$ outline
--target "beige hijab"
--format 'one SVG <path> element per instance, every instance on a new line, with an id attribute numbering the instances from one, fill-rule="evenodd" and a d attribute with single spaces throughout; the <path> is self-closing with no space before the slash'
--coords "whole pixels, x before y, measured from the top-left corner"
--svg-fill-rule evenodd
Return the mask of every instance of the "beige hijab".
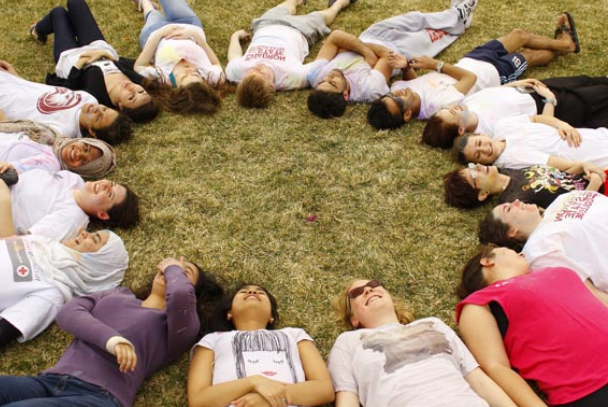
<path id="1" fill-rule="evenodd" d="M 29 137 L 32 141 L 51 146 L 61 165 L 62 169 L 71 171 L 88 178 L 101 178 L 114 169 L 116 165 L 116 156 L 113 147 L 101 140 L 90 138 L 71 139 L 64 136 L 51 127 L 45 124 L 28 120 L 12 120 L 0 122 L 0 133 L 23 133 Z M 72 143 L 79 141 L 101 150 L 102 154 L 99 158 L 78 168 L 69 168 L 62 160 L 61 151 Z"/>

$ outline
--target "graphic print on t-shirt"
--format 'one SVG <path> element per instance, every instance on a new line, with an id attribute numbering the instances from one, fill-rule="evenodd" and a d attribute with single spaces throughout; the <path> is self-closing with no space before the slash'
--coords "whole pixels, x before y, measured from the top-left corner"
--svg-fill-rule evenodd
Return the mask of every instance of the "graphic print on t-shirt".
<path id="1" fill-rule="evenodd" d="M 599 194 L 592 192 L 584 192 L 568 196 L 562 201 L 562 209 L 556 212 L 553 221 L 557 222 L 569 219 L 583 219 L 585 215 L 591 207 L 595 199 Z"/>
<path id="2" fill-rule="evenodd" d="M 260 45 L 258 46 L 254 46 L 249 48 L 244 58 L 245 61 L 261 59 L 269 60 L 286 61 L 285 52 L 285 48 L 283 47 L 268 46 L 264 45 Z"/>
<path id="3" fill-rule="evenodd" d="M 584 189 L 585 183 L 578 177 L 558 170 L 554 168 L 543 165 L 534 165 L 523 171 L 524 178 L 528 183 L 522 186 L 522 191 L 529 191 L 538 192 L 542 190 L 547 190 L 548 192 L 555 193 L 561 188 L 567 191 L 571 191 Z"/>
<path id="4" fill-rule="evenodd" d="M 237 332 L 233 339 L 232 347 L 235 360 L 237 373 L 239 379 L 254 375 L 261 375 L 274 380 L 291 383 L 297 383 L 296 373 L 287 335 L 283 332 L 261 330 L 259 331 L 249 331 Z"/>
<path id="5" fill-rule="evenodd" d="M 383 331 L 365 332 L 361 334 L 361 338 L 363 349 L 367 349 L 384 354 L 386 359 L 384 369 L 386 373 L 392 373 L 404 366 L 408 364 L 412 364 L 425 359 L 433 355 L 443 353 L 452 354 L 452 350 L 444 334 L 434 329 L 431 320 L 414 325 L 410 325 L 387 331 Z"/>
<path id="6" fill-rule="evenodd" d="M 82 95 L 66 88 L 60 87 L 55 87 L 55 91 L 42 94 L 38 99 L 37 106 L 38 111 L 43 114 L 51 114 L 58 111 L 71 109 L 79 104 L 82 99 Z"/>
<path id="7" fill-rule="evenodd" d="M 33 281 L 33 270 L 22 239 L 20 238 L 6 239 L 6 247 L 12 267 L 13 273 L 13 282 L 29 282 Z"/>

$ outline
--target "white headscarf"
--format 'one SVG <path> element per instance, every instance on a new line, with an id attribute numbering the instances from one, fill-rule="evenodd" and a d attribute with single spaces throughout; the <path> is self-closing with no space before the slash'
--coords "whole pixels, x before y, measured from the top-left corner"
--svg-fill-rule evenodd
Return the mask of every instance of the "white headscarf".
<path id="1" fill-rule="evenodd" d="M 34 239 L 28 239 L 32 244 L 32 250 L 36 261 L 40 268 L 43 280 L 52 284 L 58 288 L 67 302 L 74 295 L 82 295 L 112 289 L 118 286 L 124 278 L 124 274 L 128 266 L 128 254 L 121 238 L 109 230 L 109 238 L 106 244 L 97 252 L 83 253 L 73 250 L 54 240 L 39 236 Z"/>

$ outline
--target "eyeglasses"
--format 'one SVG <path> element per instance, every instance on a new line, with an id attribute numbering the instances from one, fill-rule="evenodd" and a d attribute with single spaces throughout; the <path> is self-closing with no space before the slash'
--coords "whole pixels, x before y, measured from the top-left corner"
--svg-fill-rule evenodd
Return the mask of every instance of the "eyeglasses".
<path id="1" fill-rule="evenodd" d="M 381 287 L 382 286 L 382 282 L 378 280 L 374 279 L 363 285 L 352 289 L 348 292 L 348 298 L 353 299 L 357 298 L 358 297 L 364 293 L 366 287 L 373 288 Z"/>
<path id="2" fill-rule="evenodd" d="M 477 179 L 479 172 L 478 174 L 477 168 L 477 164 L 472 163 L 468 163 L 468 170 L 473 181 L 474 181 Z"/>
<path id="3" fill-rule="evenodd" d="M 391 92 L 381 97 L 383 98 L 381 99 L 388 98 L 389 98 L 393 100 L 397 105 L 401 114 L 402 114 L 406 111 L 405 101 L 401 98 L 397 96 L 396 96 Z"/>

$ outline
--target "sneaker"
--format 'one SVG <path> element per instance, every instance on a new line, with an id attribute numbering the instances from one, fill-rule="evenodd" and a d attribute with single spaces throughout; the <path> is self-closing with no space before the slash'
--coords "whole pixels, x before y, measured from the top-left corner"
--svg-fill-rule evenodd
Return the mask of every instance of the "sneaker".
<path id="1" fill-rule="evenodd" d="M 465 28 L 469 28 L 472 22 L 472 14 L 476 7 L 479 0 L 452 0 L 452 7 L 456 8 L 459 12 L 459 16 L 461 20 L 465 26 Z"/>

